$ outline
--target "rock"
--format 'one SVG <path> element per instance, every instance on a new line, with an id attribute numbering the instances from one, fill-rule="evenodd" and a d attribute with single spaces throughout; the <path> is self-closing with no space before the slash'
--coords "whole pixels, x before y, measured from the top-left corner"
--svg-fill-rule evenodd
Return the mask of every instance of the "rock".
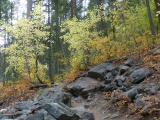
<path id="1" fill-rule="evenodd" d="M 133 66 L 134 61 L 132 60 L 134 59 L 129 59 L 123 63 L 125 64 L 123 65 L 126 65 L 130 67 Z"/>
<path id="2" fill-rule="evenodd" d="M 141 109 L 144 111 L 146 111 L 150 109 L 159 107 L 159 105 L 157 104 L 148 104 L 150 105 L 146 105 Z"/>
<path id="3" fill-rule="evenodd" d="M 140 66 L 133 66 L 132 68 L 131 66 L 125 74 L 125 76 L 129 76 L 132 72 L 140 68 Z"/>
<path id="4" fill-rule="evenodd" d="M 26 115 L 31 113 L 31 110 L 30 110 L 25 109 L 21 111 L 16 111 L 18 112 L 14 113 L 14 117 L 18 117 L 22 115 Z"/>
<path id="5" fill-rule="evenodd" d="M 35 114 L 34 114 L 26 119 L 27 120 L 44 120 L 44 114 L 42 113 L 37 113 Z"/>
<path id="6" fill-rule="evenodd" d="M 113 119 L 119 117 L 119 114 L 118 113 L 114 113 L 113 115 L 112 113 L 111 119 Z"/>
<path id="7" fill-rule="evenodd" d="M 42 106 L 43 110 L 44 109 L 51 115 L 55 118 L 59 120 L 79 120 L 79 116 L 76 115 L 70 108 L 65 105 L 61 103 L 62 104 L 54 103 L 49 103 Z"/>
<path id="8" fill-rule="evenodd" d="M 83 89 L 80 94 L 83 98 L 89 98 L 87 97 L 91 95 L 91 94 L 99 89 L 99 85 L 100 87 L 101 85 L 98 81 L 97 84 L 92 84 Z"/>
<path id="9" fill-rule="evenodd" d="M 20 110 L 26 109 L 30 109 L 34 107 L 33 105 L 33 101 L 22 101 L 24 102 L 19 102 L 14 105 L 14 108 Z"/>
<path id="10" fill-rule="evenodd" d="M 128 66 L 120 65 L 119 68 L 119 74 L 121 75 L 126 72 L 129 68 Z"/>
<path id="11" fill-rule="evenodd" d="M 111 82 L 114 78 L 114 77 L 111 72 L 109 72 L 104 76 L 105 80 L 105 84 L 107 84 L 111 83 Z"/>
<path id="12" fill-rule="evenodd" d="M 134 71 L 129 77 L 129 78 L 131 82 L 136 84 L 142 82 L 145 78 L 151 74 L 149 70 L 150 69 L 145 68 L 141 68 L 139 69 Z"/>
<path id="13" fill-rule="evenodd" d="M 138 93 L 137 91 L 137 87 L 133 88 L 123 94 L 126 96 L 132 100 L 133 100 Z"/>
<path id="14" fill-rule="evenodd" d="M 2 114 L 4 115 L 0 115 L 0 120 L 4 120 L 13 119 L 14 115 L 12 114 Z"/>
<path id="15" fill-rule="evenodd" d="M 80 120 L 95 120 L 94 115 L 93 113 L 88 112 L 84 109 L 76 108 L 72 108 L 72 109 L 74 112 L 75 113 L 80 117 Z"/>
<path id="16" fill-rule="evenodd" d="M 116 80 L 116 82 L 118 87 L 122 87 L 123 85 L 122 81 L 120 79 Z"/>
<path id="17" fill-rule="evenodd" d="M 18 117 L 17 116 L 16 120 L 25 120 L 29 117 L 26 115 L 22 115 Z"/>
<path id="18" fill-rule="evenodd" d="M 115 83 L 114 82 L 107 85 L 106 84 L 103 90 L 106 92 L 111 91 L 112 91 L 116 89 L 117 89 L 117 87 Z"/>
<path id="19" fill-rule="evenodd" d="M 88 71 L 87 77 L 89 77 L 97 79 L 104 80 L 104 77 L 107 72 L 112 72 L 110 71 L 114 70 L 113 64 L 111 63 L 103 63 L 99 65 L 92 68 Z"/>
<path id="20" fill-rule="evenodd" d="M 5 113 L 7 110 L 8 109 L 1 109 L 0 111 L 0 115 Z"/>
<path id="21" fill-rule="evenodd" d="M 75 81 L 76 82 L 71 83 L 68 85 L 67 86 L 67 87 L 69 91 L 69 93 L 70 91 L 72 95 L 73 94 L 75 96 L 79 96 L 82 90 L 85 89 L 86 89 L 86 91 L 94 90 L 94 88 L 98 87 L 96 86 L 100 84 L 98 83 L 100 82 L 96 81 L 96 79 L 88 77 L 80 77 L 80 78 Z"/>
<path id="22" fill-rule="evenodd" d="M 143 107 L 144 107 L 145 103 L 142 101 L 138 99 L 136 99 L 135 102 L 135 106 L 136 108 Z"/>
<path id="23" fill-rule="evenodd" d="M 48 115 L 46 115 L 44 119 L 45 120 L 58 120 L 53 117 L 54 116 Z"/>
<path id="24" fill-rule="evenodd" d="M 146 92 L 147 88 L 148 87 L 144 86 L 140 85 L 141 86 L 137 86 L 137 92 L 140 94 Z"/>
<path id="25" fill-rule="evenodd" d="M 160 52 L 160 48 L 156 50 L 155 53 L 155 54 L 159 54 Z"/>
<path id="26" fill-rule="evenodd" d="M 63 89 L 56 87 L 52 88 L 47 88 L 43 90 L 39 90 L 37 93 L 36 97 L 35 97 L 34 101 L 38 101 L 38 103 L 42 105 L 50 102 L 57 102 L 57 103 L 61 102 L 68 106 L 71 106 L 71 96 L 70 94 L 65 92 Z"/>
<path id="27" fill-rule="evenodd" d="M 0 100 L 0 106 L 3 105 L 4 101 L 2 100 Z"/>
<path id="28" fill-rule="evenodd" d="M 78 96 L 80 97 L 75 98 L 75 100 L 77 103 L 81 103 L 83 99 L 81 98 L 83 97 Z"/>
<path id="29" fill-rule="evenodd" d="M 125 82 L 126 78 L 125 77 L 121 75 L 117 75 L 115 79 L 118 80 L 122 80 L 120 81 Z"/>
<path id="30" fill-rule="evenodd" d="M 155 95 L 156 93 L 156 89 L 155 88 L 151 88 L 150 91 L 151 95 Z"/>
<path id="31" fill-rule="evenodd" d="M 160 90 L 160 83 L 158 83 L 157 88 L 157 90 Z"/>
<path id="32" fill-rule="evenodd" d="M 124 86 L 123 86 L 119 89 L 125 92 L 129 90 Z"/>
<path id="33" fill-rule="evenodd" d="M 43 113 L 45 116 L 48 112 L 46 110 L 42 109 L 35 111 L 35 113 Z"/>

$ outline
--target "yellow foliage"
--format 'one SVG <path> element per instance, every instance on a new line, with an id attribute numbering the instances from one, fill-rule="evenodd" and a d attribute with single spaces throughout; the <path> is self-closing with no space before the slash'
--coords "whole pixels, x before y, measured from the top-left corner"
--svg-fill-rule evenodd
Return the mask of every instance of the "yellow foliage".
<path id="1" fill-rule="evenodd" d="M 30 87 L 29 85 L 29 81 L 27 80 L 19 80 L 15 82 L 8 81 L 5 86 L 1 88 L 0 93 L 0 99 L 4 99 L 5 100 L 13 97 L 16 96 L 14 95 L 19 96 L 24 93 L 28 91 Z"/>

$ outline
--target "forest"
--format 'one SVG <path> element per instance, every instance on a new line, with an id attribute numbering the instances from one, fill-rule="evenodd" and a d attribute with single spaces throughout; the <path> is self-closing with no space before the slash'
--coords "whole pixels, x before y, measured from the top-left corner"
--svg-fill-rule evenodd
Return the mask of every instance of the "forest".
<path id="1" fill-rule="evenodd" d="M 13 82 L 25 76 L 31 81 L 37 81 L 41 83 L 49 81 L 54 82 L 74 79 L 76 75 L 89 68 L 102 62 L 109 59 L 118 58 L 122 56 L 136 52 L 140 52 L 159 44 L 159 22 L 160 24 L 159 5 L 158 0 L 121 0 L 94 0 L 90 1 L 76 0 L 67 1 L 63 0 L 46 0 L 42 1 L 36 0 L 26 0 L 27 5 L 23 8 L 23 12 L 19 10 L 21 1 L 16 0 L 12 1 L 6 0 L 0 0 L 1 9 L 0 7 L 1 31 L 1 39 L 4 40 L 4 44 L 1 44 L 1 50 L 0 55 L 1 59 L 0 66 L 0 79 L 3 83 L 3 85 L 9 81 Z"/>
<path id="2" fill-rule="evenodd" d="M 95 99 L 93 94 L 89 94 L 100 90 L 104 95 L 98 94 L 102 99 L 105 94 L 113 105 L 109 108 L 111 111 L 114 105 L 114 110 L 119 109 L 129 112 L 131 110 L 135 110 L 134 112 L 124 114 L 126 118 L 129 116 L 134 115 L 137 117 L 136 113 L 140 113 L 141 116 L 154 115 L 154 120 L 158 120 L 160 114 L 153 114 L 160 111 L 160 110 L 154 106 L 160 106 L 159 97 L 157 97 L 160 92 L 157 92 L 160 88 L 159 78 L 160 80 L 160 66 L 159 62 L 160 58 L 160 0 L 0 0 L 0 109 L 4 108 L 4 106 L 15 105 L 16 101 L 19 101 L 31 99 L 38 89 L 51 90 L 46 88 L 56 88 L 58 94 L 61 87 L 65 90 L 69 91 L 74 97 L 81 96 L 85 98 L 88 97 L 87 103 Z M 73 119 L 69 118 L 62 119 L 61 116 L 54 115 L 46 108 L 57 106 L 52 104 L 48 104 L 43 108 L 57 120 L 78 120 L 84 116 L 81 116 L 73 115 Z M 33 120 L 36 109 L 27 114 L 28 120 Z M 155 95 L 153 102 L 147 102 L 151 100 L 146 98 L 146 102 L 144 102 L 147 95 Z M 90 111 L 95 115 L 96 120 L 102 120 L 96 115 L 94 109 Z M 128 109 L 126 111 L 123 107 L 127 104 Z M 144 105 L 152 105 L 153 103 L 157 103 L 152 106 L 147 107 Z M 2 119 L 2 111 L 0 110 L 0 119 Z M 68 95 L 68 93 L 59 92 L 62 94 Z M 153 78 L 154 84 L 149 80 Z M 135 104 L 136 109 L 133 109 L 133 104 Z M 62 107 L 65 108 L 62 104 L 58 104 Z M 120 116 L 115 113 L 113 116 Z M 90 83 L 92 87 L 88 88 Z M 44 97 L 41 93 L 42 100 Z M 93 119 L 84 119 L 87 120 L 95 120 Z M 143 94 L 143 98 L 139 96 Z M 58 101 L 62 99 L 58 97 Z M 18 105 L 16 109 L 20 109 Z M 54 93 L 49 97 L 54 96 Z M 51 98 L 43 100 L 46 101 Z M 30 103 L 26 103 L 25 104 L 30 105 Z M 124 116 L 121 117 L 124 120 Z M 57 84 L 58 88 L 55 87 Z M 103 83 L 103 85 L 98 85 Z M 144 90 L 146 86 L 146 91 Z M 68 96 L 66 98 L 68 101 Z"/>

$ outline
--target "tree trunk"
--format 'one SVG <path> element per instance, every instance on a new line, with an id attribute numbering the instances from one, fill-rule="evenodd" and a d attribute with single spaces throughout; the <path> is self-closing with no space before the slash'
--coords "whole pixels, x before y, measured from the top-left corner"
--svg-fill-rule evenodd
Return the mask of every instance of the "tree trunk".
<path id="1" fill-rule="evenodd" d="M 31 15 L 30 13 L 32 10 L 32 5 L 33 1 L 31 0 L 27 0 L 27 17 L 28 19 Z"/>
<path id="2" fill-rule="evenodd" d="M 77 13 L 76 8 L 77 10 L 76 4 L 76 0 L 71 0 L 71 17 L 75 17 L 73 16 L 77 17 L 77 14 L 76 11 Z"/>
<path id="3" fill-rule="evenodd" d="M 146 0 L 146 4 L 148 15 L 150 26 L 150 28 L 152 35 L 156 36 L 156 34 L 153 22 L 151 14 L 150 3 L 149 5 L 149 0 Z"/>

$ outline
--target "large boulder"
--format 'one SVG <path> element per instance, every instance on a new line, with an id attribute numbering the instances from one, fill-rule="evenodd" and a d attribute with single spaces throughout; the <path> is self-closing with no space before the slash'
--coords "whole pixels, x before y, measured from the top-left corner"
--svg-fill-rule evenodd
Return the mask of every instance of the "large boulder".
<path id="1" fill-rule="evenodd" d="M 72 109 L 80 118 L 80 120 L 95 120 L 94 115 L 93 113 L 88 112 L 84 109 L 80 107 L 76 107 L 78 108 L 72 108 Z"/>
<path id="2" fill-rule="evenodd" d="M 43 90 L 39 90 L 35 98 L 35 101 L 39 101 L 37 102 L 42 105 L 48 103 L 53 102 L 57 102 L 57 103 L 61 102 L 67 105 L 67 106 L 71 106 L 71 96 L 70 94 L 65 92 L 62 88 L 58 88 L 59 87 L 55 88 L 48 88 Z"/>
<path id="3" fill-rule="evenodd" d="M 19 110 L 30 109 L 34 107 L 33 105 L 33 101 L 22 101 L 24 102 L 19 102 L 14 105 L 14 108 Z"/>
<path id="4" fill-rule="evenodd" d="M 79 120 L 79 116 L 74 113 L 70 108 L 65 105 L 61 103 L 62 104 L 54 103 L 49 103 L 42 106 L 43 110 L 44 109 L 51 115 L 55 118 L 59 120 Z"/>
<path id="5" fill-rule="evenodd" d="M 42 113 L 37 113 L 35 114 L 34 114 L 26 119 L 27 120 L 44 120 L 44 114 Z"/>
<path id="6" fill-rule="evenodd" d="M 133 74 L 132 72 L 131 75 L 129 77 L 130 81 L 135 84 L 142 82 L 145 78 L 151 74 L 149 69 L 145 68 L 141 68 L 139 69 L 138 69 L 134 71 L 133 70 Z"/>
<path id="7" fill-rule="evenodd" d="M 103 63 L 99 65 L 92 68 L 88 71 L 87 77 L 89 77 L 97 79 L 104 80 L 104 77 L 107 72 L 112 72 L 114 69 L 114 67 L 112 63 Z"/>
<path id="8" fill-rule="evenodd" d="M 75 96 L 79 96 L 83 89 L 85 89 L 84 92 L 89 92 L 87 91 L 95 90 L 98 86 L 100 84 L 96 79 L 88 77 L 81 77 L 74 82 L 67 85 L 67 88 L 71 93 L 72 94 Z"/>

